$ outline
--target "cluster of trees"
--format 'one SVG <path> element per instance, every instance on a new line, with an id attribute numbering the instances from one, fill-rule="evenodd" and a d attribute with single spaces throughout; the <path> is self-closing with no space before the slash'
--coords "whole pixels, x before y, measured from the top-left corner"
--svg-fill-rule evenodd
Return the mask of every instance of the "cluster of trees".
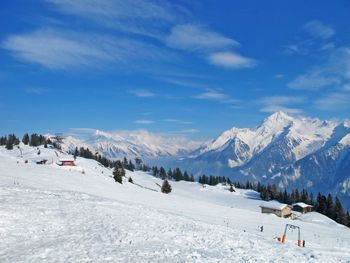
<path id="1" fill-rule="evenodd" d="M 9 134 L 8 136 L 4 136 L 0 137 L 0 146 L 5 146 L 7 150 L 12 150 L 14 145 L 18 145 L 20 142 L 19 138 L 14 134 Z"/>
<path id="2" fill-rule="evenodd" d="M 53 144 L 53 143 L 50 138 L 46 138 L 46 137 L 40 134 L 36 134 L 36 133 L 30 135 L 27 133 L 23 135 L 22 142 L 26 145 L 28 145 L 36 147 L 42 145 L 44 145 L 46 148 L 48 144 L 49 145 Z"/>
<path id="3" fill-rule="evenodd" d="M 198 182 L 202 184 L 205 184 L 214 186 L 221 183 L 222 184 L 227 184 L 232 185 L 232 183 L 229 178 L 227 178 L 223 176 L 212 176 L 214 175 L 207 176 L 204 174 L 201 176 L 199 176 Z"/>
<path id="4" fill-rule="evenodd" d="M 171 169 L 170 168 L 167 172 L 162 165 L 159 169 L 157 166 L 153 166 L 151 170 L 152 170 L 152 172 L 153 176 L 158 177 L 164 180 L 166 179 L 170 179 L 176 181 L 184 181 L 193 182 L 195 181 L 194 178 L 193 174 L 189 175 L 187 172 L 187 171 L 182 172 L 179 168 Z"/>
<path id="5" fill-rule="evenodd" d="M 121 166 L 125 169 L 132 171 L 136 169 L 138 170 L 142 170 L 146 172 L 150 171 L 150 169 L 147 165 L 141 164 L 140 166 L 140 163 L 139 158 L 135 158 L 136 165 L 134 164 L 132 160 L 128 160 L 125 156 L 122 160 L 113 161 L 103 156 L 97 152 L 93 153 L 89 148 L 80 147 L 78 150 L 77 146 L 74 151 L 69 153 L 74 156 L 75 160 L 77 156 L 82 157 L 88 159 L 93 159 L 97 161 L 106 167 L 113 168 Z"/>
<path id="6" fill-rule="evenodd" d="M 44 145 L 46 148 L 48 144 L 50 144 L 54 145 L 54 143 L 48 138 L 40 134 L 36 134 L 36 133 L 29 135 L 31 134 L 25 133 L 22 139 L 23 144 L 33 146 L 37 146 Z M 14 134 L 9 134 L 8 136 L 4 136 L 0 137 L 0 146 L 5 146 L 7 150 L 12 150 L 14 146 L 19 145 L 20 143 L 20 139 Z"/>

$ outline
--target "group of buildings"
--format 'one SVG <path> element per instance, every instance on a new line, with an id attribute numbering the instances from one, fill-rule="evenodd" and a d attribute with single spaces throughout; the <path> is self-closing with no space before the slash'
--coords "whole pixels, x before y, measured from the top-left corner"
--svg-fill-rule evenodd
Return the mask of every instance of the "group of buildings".
<path id="1" fill-rule="evenodd" d="M 269 213 L 274 214 L 280 217 L 292 217 L 293 219 L 293 215 L 296 215 L 291 211 L 295 211 L 301 213 L 307 213 L 313 211 L 313 206 L 311 205 L 306 204 L 302 202 L 299 202 L 292 205 L 283 204 L 276 201 L 268 201 L 260 205 L 261 211 L 263 213 Z"/>

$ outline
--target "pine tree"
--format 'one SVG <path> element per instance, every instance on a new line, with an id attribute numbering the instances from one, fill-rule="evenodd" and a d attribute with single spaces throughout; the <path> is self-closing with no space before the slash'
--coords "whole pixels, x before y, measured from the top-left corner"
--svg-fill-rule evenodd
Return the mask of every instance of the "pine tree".
<path id="1" fill-rule="evenodd" d="M 74 156 L 74 160 L 76 160 L 76 159 L 79 155 L 79 151 L 77 147 L 76 146 L 73 156 Z"/>
<path id="2" fill-rule="evenodd" d="M 117 182 L 121 184 L 122 184 L 122 179 L 125 175 L 125 171 L 120 162 L 114 169 L 113 173 L 113 177 L 115 180 Z"/>
<path id="3" fill-rule="evenodd" d="M 159 175 L 162 180 L 166 179 L 167 174 L 166 173 L 165 169 L 162 167 L 160 167 L 159 171 Z"/>
<path id="4" fill-rule="evenodd" d="M 167 180 L 164 180 L 161 188 L 161 192 L 167 194 L 171 192 L 172 190 L 171 186 Z"/>
<path id="5" fill-rule="evenodd" d="M 13 148 L 13 144 L 9 138 L 6 143 L 6 149 L 8 150 L 12 150 Z"/>
<path id="6" fill-rule="evenodd" d="M 231 192 L 235 192 L 234 188 L 233 187 L 231 183 L 230 186 L 229 191 Z"/>
<path id="7" fill-rule="evenodd" d="M 24 134 L 24 135 L 22 139 L 22 142 L 26 145 L 28 145 L 30 141 L 30 139 L 28 133 Z"/>
<path id="8" fill-rule="evenodd" d="M 133 180 L 131 176 L 130 176 L 128 180 L 128 182 L 133 184 Z"/>
<path id="9" fill-rule="evenodd" d="M 338 197 L 336 197 L 334 207 L 334 220 L 339 223 L 341 224 L 345 224 L 346 222 L 346 215 L 343 208 L 341 203 Z"/>
<path id="10" fill-rule="evenodd" d="M 335 219 L 336 214 L 335 216 L 335 213 L 334 208 L 333 199 L 331 195 L 332 194 L 328 194 L 327 198 L 326 199 L 326 204 L 325 215 L 326 215 L 331 218 L 334 219 Z"/>

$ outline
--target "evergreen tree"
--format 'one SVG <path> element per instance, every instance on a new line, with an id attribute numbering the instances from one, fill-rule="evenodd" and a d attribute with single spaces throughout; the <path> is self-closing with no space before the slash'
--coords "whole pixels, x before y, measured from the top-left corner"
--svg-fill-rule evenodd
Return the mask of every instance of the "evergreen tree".
<path id="1" fill-rule="evenodd" d="M 339 223 L 341 224 L 345 224 L 346 222 L 346 215 L 343 208 L 341 203 L 338 197 L 336 197 L 334 207 L 334 220 Z"/>
<path id="2" fill-rule="evenodd" d="M 76 147 L 73 155 L 74 159 L 75 161 L 76 159 L 79 155 L 80 154 L 78 148 Z"/>
<path id="3" fill-rule="evenodd" d="M 8 139 L 6 143 L 6 149 L 8 150 L 12 150 L 13 148 L 13 143 Z"/>
<path id="4" fill-rule="evenodd" d="M 326 199 L 326 208 L 324 212 L 327 216 L 333 219 L 335 219 L 335 213 L 334 208 L 333 199 L 331 195 L 332 194 L 328 194 L 328 195 Z"/>
<path id="5" fill-rule="evenodd" d="M 171 186 L 168 181 L 169 180 L 164 180 L 161 188 L 161 192 L 167 194 L 171 192 L 172 190 Z"/>
<path id="6" fill-rule="evenodd" d="M 159 175 L 162 180 L 166 179 L 167 174 L 166 173 L 165 169 L 162 167 L 160 167 L 159 171 Z"/>
<path id="7" fill-rule="evenodd" d="M 234 188 L 233 187 L 231 183 L 230 186 L 229 191 L 231 192 L 235 192 Z"/>
<path id="8" fill-rule="evenodd" d="M 22 139 L 23 144 L 28 145 L 30 141 L 30 139 L 28 133 L 24 134 L 24 135 Z"/>
<path id="9" fill-rule="evenodd" d="M 133 180 L 132 177 L 129 177 L 128 182 L 133 184 Z"/>
<path id="10" fill-rule="evenodd" d="M 124 168 L 121 163 L 117 161 L 117 164 L 115 168 L 114 169 L 113 173 L 113 177 L 115 180 L 117 182 L 121 184 L 122 184 L 122 179 L 125 175 L 125 171 Z"/>

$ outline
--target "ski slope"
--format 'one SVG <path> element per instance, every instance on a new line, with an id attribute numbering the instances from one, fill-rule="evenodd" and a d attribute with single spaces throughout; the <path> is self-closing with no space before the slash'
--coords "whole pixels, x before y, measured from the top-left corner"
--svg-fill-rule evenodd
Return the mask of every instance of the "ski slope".
<path id="1" fill-rule="evenodd" d="M 159 193 L 161 180 L 142 172 L 127 172 L 126 177 L 132 177 L 135 184 L 125 183 L 121 185 L 114 182 L 111 170 L 103 167 L 93 160 L 78 158 L 76 167 L 61 167 L 54 164 L 66 154 L 40 147 L 40 156 L 36 148 L 21 145 L 22 154 L 18 149 L 8 151 L 0 147 L 0 262 L 350 262 L 350 230 L 317 213 L 311 213 L 301 216 L 296 220 L 282 219 L 273 215 L 261 214 L 259 206 L 262 202 L 255 191 L 237 189 L 233 194 L 224 186 L 210 186 L 202 187 L 199 183 L 179 182 L 171 182 L 173 190 L 169 195 Z M 301 226 L 301 238 L 306 240 L 306 248 L 300 248 L 296 246 L 297 237 L 295 232 L 287 236 L 287 243 L 283 245 L 276 241 L 276 237 L 282 235 L 286 222 Z M 46 158 L 50 163 L 46 165 L 38 165 L 34 162 Z M 260 226 L 264 226 L 264 231 L 260 233 Z"/>

